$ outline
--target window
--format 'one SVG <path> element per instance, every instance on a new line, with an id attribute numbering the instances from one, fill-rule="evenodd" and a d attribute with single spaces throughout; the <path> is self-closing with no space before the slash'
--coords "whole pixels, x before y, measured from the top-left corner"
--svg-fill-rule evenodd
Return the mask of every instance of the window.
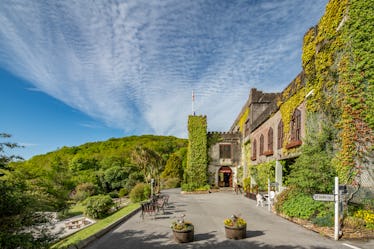
<path id="1" fill-rule="evenodd" d="M 297 109 L 296 109 L 293 114 L 290 125 L 291 134 L 289 143 L 286 145 L 286 149 L 289 149 L 297 147 L 301 145 L 302 144 L 301 137 L 301 111 Z"/>
<path id="2" fill-rule="evenodd" d="M 220 158 L 223 159 L 231 159 L 231 144 L 220 144 Z"/>
<path id="3" fill-rule="evenodd" d="M 298 109 L 297 108 L 294 112 L 294 113 L 291 120 L 291 141 L 300 141 L 301 139 L 301 111 Z"/>
<path id="4" fill-rule="evenodd" d="M 260 139 L 260 155 L 263 155 L 264 151 L 264 138 L 263 134 L 261 134 Z"/>
<path id="5" fill-rule="evenodd" d="M 280 149 L 283 147 L 284 138 L 283 131 L 283 121 L 281 120 L 278 125 L 278 129 L 277 144 L 277 148 Z"/>
<path id="6" fill-rule="evenodd" d="M 255 138 L 252 145 L 252 155 L 251 160 L 256 160 L 257 150 L 257 142 Z"/>
<path id="7" fill-rule="evenodd" d="M 270 152 L 274 151 L 273 150 L 273 129 L 271 128 L 269 128 L 268 135 L 268 149 L 266 149 Z"/>

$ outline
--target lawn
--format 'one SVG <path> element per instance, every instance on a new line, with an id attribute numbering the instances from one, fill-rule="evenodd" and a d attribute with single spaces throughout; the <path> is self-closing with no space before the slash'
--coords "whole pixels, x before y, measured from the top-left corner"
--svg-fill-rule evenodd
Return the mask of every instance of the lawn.
<path id="1" fill-rule="evenodd" d="M 84 206 L 80 203 L 76 203 L 78 204 L 73 205 L 67 210 L 58 214 L 60 220 L 61 219 L 68 219 L 68 218 L 83 214 L 84 212 Z"/>
<path id="2" fill-rule="evenodd" d="M 93 225 L 81 230 L 74 234 L 58 242 L 51 247 L 51 248 L 56 249 L 62 249 L 67 248 L 71 245 L 76 244 L 80 241 L 81 241 L 93 235 L 109 225 L 113 223 L 131 212 L 139 207 L 139 204 L 129 204 L 129 205 L 121 209 L 115 213 L 103 219 L 99 220 L 94 224 Z"/>

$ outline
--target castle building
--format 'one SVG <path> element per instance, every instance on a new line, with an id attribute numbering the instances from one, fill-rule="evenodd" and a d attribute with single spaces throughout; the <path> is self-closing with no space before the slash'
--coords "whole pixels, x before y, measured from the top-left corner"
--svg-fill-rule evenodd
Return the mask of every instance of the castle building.
<path id="1" fill-rule="evenodd" d="M 277 160 L 292 160 L 299 155 L 298 149 L 302 144 L 303 139 L 305 136 L 305 122 L 306 118 L 305 101 L 302 101 L 291 109 L 292 115 L 290 121 L 283 121 L 280 109 L 281 103 L 288 100 L 304 87 L 303 74 L 299 74 L 282 93 L 265 93 L 254 88 L 250 91 L 248 99 L 245 103 L 241 111 L 228 132 L 207 132 L 208 140 L 213 141 L 208 150 L 210 160 L 208 170 L 209 168 L 210 183 L 219 187 L 231 187 L 236 184 L 241 183 L 242 179 L 249 176 L 248 165 L 256 165 L 260 163 Z M 290 122 L 288 132 L 284 131 L 284 122 Z M 277 183 L 282 186 L 282 181 Z"/>
<path id="2" fill-rule="evenodd" d="M 374 141 L 374 95 L 372 75 L 373 69 L 372 51 L 370 46 L 374 39 L 372 29 L 373 25 L 368 21 L 372 7 L 368 1 L 346 0 L 330 0 L 326 7 L 326 11 L 318 24 L 307 31 L 303 38 L 302 70 L 281 93 L 266 93 L 254 88 L 250 90 L 248 98 L 228 132 L 200 132 L 205 140 L 195 142 L 191 140 L 190 178 L 196 175 L 197 171 L 206 172 L 209 184 L 221 187 L 231 187 L 250 178 L 250 184 L 265 189 L 268 185 L 268 178 L 280 190 L 295 161 L 301 154 L 303 146 L 312 139 L 311 134 L 325 133 L 324 128 L 329 128 L 331 133 L 328 142 L 331 148 L 323 150 L 333 158 L 329 163 L 342 184 L 351 185 L 355 190 L 351 193 L 363 192 L 362 199 L 374 197 L 374 154 L 372 148 Z M 313 165 L 308 163 L 304 167 L 318 168 L 318 161 Z M 201 183 L 206 185 L 206 179 Z"/>

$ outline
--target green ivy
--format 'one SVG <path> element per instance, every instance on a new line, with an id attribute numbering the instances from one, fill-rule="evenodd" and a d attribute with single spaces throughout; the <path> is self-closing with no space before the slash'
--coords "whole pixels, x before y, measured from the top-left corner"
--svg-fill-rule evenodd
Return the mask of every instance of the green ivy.
<path id="1" fill-rule="evenodd" d="M 268 180 L 269 178 L 271 182 L 274 182 L 275 178 L 275 166 L 276 162 L 274 159 L 273 161 L 261 163 L 256 165 L 251 165 L 250 168 L 250 173 L 251 175 L 255 180 L 259 190 L 263 191 L 267 190 L 268 186 Z"/>
<path id="2" fill-rule="evenodd" d="M 371 1 L 363 0 L 330 0 L 326 7 L 326 11 L 316 28 L 312 28 L 304 35 L 303 53 L 302 57 L 307 91 L 314 90 L 314 94 L 307 99 L 307 111 L 311 113 L 319 113 L 328 116 L 339 131 L 335 138 L 335 145 L 336 149 L 333 164 L 342 182 L 352 183 L 356 175 L 360 173 L 360 167 L 367 157 L 372 148 L 368 146 L 374 142 L 374 136 L 373 132 L 374 124 L 374 35 L 374 6 Z"/>
<path id="3" fill-rule="evenodd" d="M 189 140 L 188 144 L 187 161 L 187 167 L 185 173 L 185 181 L 186 183 L 197 187 L 195 188 L 206 186 L 208 178 L 207 173 L 208 160 L 207 149 L 207 121 L 206 116 L 189 116 L 188 123 Z"/>

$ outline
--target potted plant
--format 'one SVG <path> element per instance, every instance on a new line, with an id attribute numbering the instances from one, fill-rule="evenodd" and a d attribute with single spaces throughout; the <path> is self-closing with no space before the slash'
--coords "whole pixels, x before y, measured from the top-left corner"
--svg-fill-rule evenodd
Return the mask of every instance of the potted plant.
<path id="1" fill-rule="evenodd" d="M 182 215 L 175 220 L 177 221 L 172 222 L 171 227 L 173 231 L 174 238 L 177 242 L 182 243 L 192 242 L 194 239 L 194 227 L 192 223 L 184 220 L 185 215 Z"/>
<path id="2" fill-rule="evenodd" d="M 226 238 L 233 239 L 241 239 L 246 238 L 246 226 L 247 224 L 245 220 L 239 216 L 236 215 L 232 215 L 231 217 L 224 220 Z"/>

